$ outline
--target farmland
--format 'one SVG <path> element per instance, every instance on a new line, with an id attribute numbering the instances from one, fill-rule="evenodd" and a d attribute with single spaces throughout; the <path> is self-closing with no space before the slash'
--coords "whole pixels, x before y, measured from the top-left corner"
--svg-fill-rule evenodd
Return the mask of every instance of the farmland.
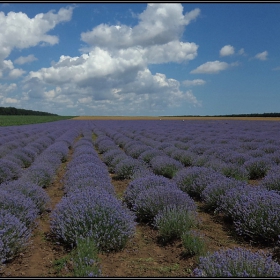
<path id="1" fill-rule="evenodd" d="M 50 277 L 65 276 L 160 277 L 225 276 L 210 268 L 221 256 L 220 250 L 240 248 L 227 253 L 237 263 L 247 261 L 246 268 L 233 274 L 234 269 L 227 263 L 223 263 L 223 270 L 235 276 L 280 276 L 279 238 L 280 234 L 280 123 L 278 118 L 255 119 L 237 118 L 138 117 L 97 117 L 91 118 L 79 117 L 73 119 L 35 124 L 0 127 L 0 216 L 0 255 L 2 262 L 0 266 L 0 275 L 5 277 L 30 276 Z M 272 256 L 257 255 L 261 251 Z"/>
<path id="2" fill-rule="evenodd" d="M 15 115 L 0 115 L 0 126 L 6 126 L 23 125 L 32 124 L 49 122 L 63 120 L 70 119 L 73 117 L 69 116 L 46 116 L 26 115 L 21 116 Z"/>

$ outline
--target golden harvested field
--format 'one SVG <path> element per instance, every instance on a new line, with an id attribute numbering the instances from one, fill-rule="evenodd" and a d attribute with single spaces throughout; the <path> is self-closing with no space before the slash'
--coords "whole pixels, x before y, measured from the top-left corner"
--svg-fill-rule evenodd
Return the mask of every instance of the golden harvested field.
<path id="1" fill-rule="evenodd" d="M 209 117 L 182 117 L 168 116 L 164 117 L 156 116 L 80 116 L 78 117 L 74 117 L 73 120 L 238 120 L 269 121 L 280 121 L 280 117 Z"/>

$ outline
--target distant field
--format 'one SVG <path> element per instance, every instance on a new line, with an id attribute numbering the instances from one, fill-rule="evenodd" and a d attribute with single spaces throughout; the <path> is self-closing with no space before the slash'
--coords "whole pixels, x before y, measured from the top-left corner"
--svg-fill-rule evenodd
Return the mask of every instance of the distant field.
<path id="1" fill-rule="evenodd" d="M 74 118 L 71 116 L 45 116 L 21 115 L 1 115 L 0 118 L 0 126 L 6 126 L 21 125 L 32 124 L 49 122 L 63 120 Z"/>
<path id="2" fill-rule="evenodd" d="M 161 120 L 212 120 L 252 120 L 257 121 L 255 120 L 264 121 L 280 121 L 280 117 L 178 117 L 170 116 L 166 117 L 150 116 L 80 116 L 78 117 L 74 117 L 73 120 Z"/>

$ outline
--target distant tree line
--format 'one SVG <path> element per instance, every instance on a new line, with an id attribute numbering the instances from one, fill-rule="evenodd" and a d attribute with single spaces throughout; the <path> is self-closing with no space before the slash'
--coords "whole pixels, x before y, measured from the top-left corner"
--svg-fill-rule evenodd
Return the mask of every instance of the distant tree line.
<path id="1" fill-rule="evenodd" d="M 239 114 L 223 115 L 215 115 L 215 117 L 280 117 L 280 113 L 252 113 L 250 114 Z"/>
<path id="2" fill-rule="evenodd" d="M 0 115 L 31 115 L 46 116 L 50 116 L 50 115 L 54 116 L 58 116 L 59 115 L 45 112 L 30 110 L 23 109 L 19 109 L 12 107 L 0 107 Z"/>
<path id="3" fill-rule="evenodd" d="M 174 116 L 177 117 L 280 117 L 280 113 L 252 113 L 250 114 L 240 114 L 222 115 L 207 115 L 203 116 L 197 115 L 186 115 Z M 164 117 L 163 115 L 162 117 Z"/>

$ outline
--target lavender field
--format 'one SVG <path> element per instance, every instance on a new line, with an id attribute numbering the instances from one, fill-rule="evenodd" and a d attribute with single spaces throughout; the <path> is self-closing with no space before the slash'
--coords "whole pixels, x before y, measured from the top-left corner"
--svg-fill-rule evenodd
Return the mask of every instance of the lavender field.
<path id="1" fill-rule="evenodd" d="M 278 247 L 280 239 L 280 128 L 279 121 L 208 120 L 76 120 L 72 119 L 40 124 L 0 127 L 0 276 L 76 276 L 81 277 L 124 276 L 136 276 L 227 277 L 280 277 L 280 256 Z M 56 272 L 31 275 L 32 267 L 25 271 L 21 265 L 29 248 L 36 245 L 35 237 L 43 222 L 48 224 L 42 232 L 49 237 L 48 244 L 56 251 L 63 250 L 63 261 L 55 256 L 50 261 L 53 267 L 63 264 Z M 154 245 L 169 251 L 177 261 L 168 258 L 169 268 L 160 266 L 160 253 L 144 255 L 144 247 L 150 254 Z M 216 245 L 219 235 L 219 225 L 233 241 L 221 246 Z M 153 243 L 137 245 L 141 233 L 154 236 Z M 133 269 L 132 260 L 136 261 L 137 254 L 142 256 L 141 271 Z M 206 218 L 215 222 L 209 231 L 204 230 L 211 225 L 204 222 Z M 120 259 L 115 269 L 109 269 L 111 262 Z M 208 235 L 217 231 L 215 244 Z M 139 252 L 131 253 L 132 242 Z M 152 260 L 154 271 L 148 269 L 151 265 L 148 259 Z"/>

